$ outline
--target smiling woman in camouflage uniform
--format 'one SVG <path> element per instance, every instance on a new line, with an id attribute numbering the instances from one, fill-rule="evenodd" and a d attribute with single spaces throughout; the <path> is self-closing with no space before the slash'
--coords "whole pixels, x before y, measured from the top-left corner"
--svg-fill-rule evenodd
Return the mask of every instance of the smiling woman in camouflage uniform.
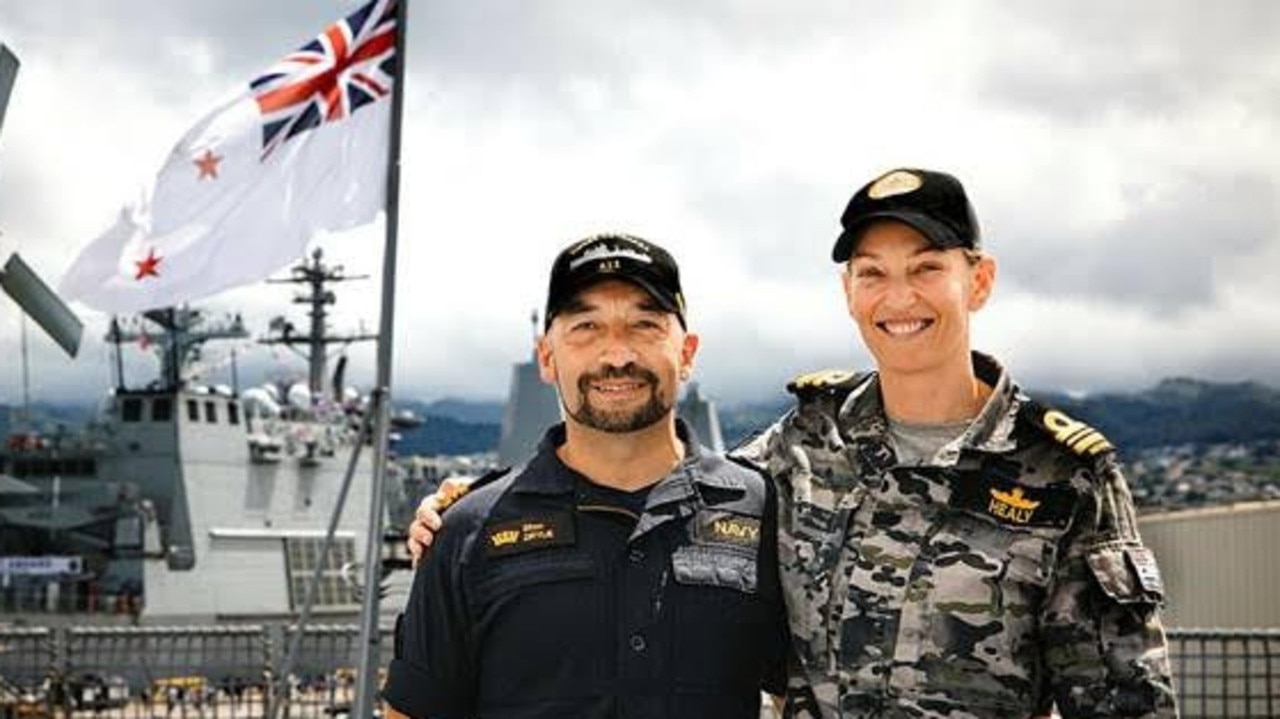
<path id="1" fill-rule="evenodd" d="M 853 195 L 832 258 L 841 265 L 848 308 L 877 364 L 874 373 L 820 372 L 800 377 L 789 386 L 798 404 L 771 428 L 735 453 L 768 471 L 779 487 L 780 562 L 797 659 L 786 714 L 804 717 L 1024 717 L 1046 713 L 1054 703 L 1063 717 L 1176 716 L 1167 649 L 1157 610 L 1163 590 L 1155 561 L 1138 536 L 1129 492 L 1107 439 L 1090 427 L 1028 399 L 993 358 L 970 350 L 969 318 L 986 303 L 995 282 L 995 261 L 981 251 L 977 223 L 961 183 L 945 173 L 903 168 L 878 177 Z"/>

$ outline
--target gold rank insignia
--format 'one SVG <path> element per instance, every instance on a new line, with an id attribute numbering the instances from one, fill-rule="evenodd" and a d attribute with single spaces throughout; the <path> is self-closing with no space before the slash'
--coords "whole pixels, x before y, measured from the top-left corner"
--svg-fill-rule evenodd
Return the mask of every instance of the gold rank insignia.
<path id="1" fill-rule="evenodd" d="M 987 511 L 994 516 L 1021 524 L 1031 523 L 1035 510 L 1042 502 L 1027 498 L 1022 487 L 1015 486 L 1009 491 L 1004 491 L 994 488 L 990 489 L 991 500 L 988 505 Z"/>
<path id="2" fill-rule="evenodd" d="M 1113 450 L 1113 446 L 1099 431 L 1084 423 L 1071 418 L 1058 410 L 1048 410 L 1043 417 L 1043 425 L 1057 441 L 1071 449 L 1074 453 L 1084 456 L 1092 456 Z"/>
<path id="3" fill-rule="evenodd" d="M 436 492 L 436 511 L 441 512 L 456 502 L 468 493 L 471 488 L 471 484 L 462 480 L 453 479 L 449 479 L 442 482 Z"/>
<path id="4" fill-rule="evenodd" d="M 909 193 L 919 189 L 923 183 L 919 175 L 903 170 L 895 170 L 881 177 L 875 181 L 868 191 L 868 197 L 876 200 Z"/>
<path id="5" fill-rule="evenodd" d="M 575 544 L 574 533 L 574 524 L 571 516 L 567 513 L 552 513 L 554 514 L 523 518 L 492 525 L 486 528 L 484 536 L 485 540 L 484 552 L 485 556 L 498 557 L 544 548 L 571 545 Z"/>
<path id="6" fill-rule="evenodd" d="M 801 374 L 788 383 L 787 389 L 794 394 L 812 394 L 835 389 L 851 388 L 862 375 L 853 371 L 834 369 L 825 369 Z"/>
<path id="7" fill-rule="evenodd" d="M 505 467 L 487 473 L 478 478 L 457 477 L 445 478 L 431 497 L 433 503 L 432 507 L 437 513 L 441 513 L 472 491 L 480 488 L 508 474 L 510 467 Z"/>

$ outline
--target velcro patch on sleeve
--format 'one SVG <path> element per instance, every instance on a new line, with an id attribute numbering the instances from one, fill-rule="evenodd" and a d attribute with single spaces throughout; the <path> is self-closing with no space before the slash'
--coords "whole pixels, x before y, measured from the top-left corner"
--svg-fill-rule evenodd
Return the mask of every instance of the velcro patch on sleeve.
<path id="1" fill-rule="evenodd" d="M 486 526 L 483 533 L 484 545 L 484 557 L 501 557 L 551 547 L 575 545 L 575 535 L 573 519 L 569 513 L 557 513 L 519 519 Z"/>
<path id="2" fill-rule="evenodd" d="M 955 508 L 987 516 L 998 522 L 1012 526 L 1064 528 L 1069 522 L 1075 507 L 1076 493 L 1068 487 L 1030 487 L 1004 480 L 985 478 L 975 474 L 965 474 L 958 477 L 953 483 L 950 505 Z"/>
<path id="3" fill-rule="evenodd" d="M 1125 547 L 1125 554 L 1133 567 L 1142 586 L 1147 592 L 1164 596 L 1164 586 L 1154 555 L 1149 548 L 1143 546 Z"/>

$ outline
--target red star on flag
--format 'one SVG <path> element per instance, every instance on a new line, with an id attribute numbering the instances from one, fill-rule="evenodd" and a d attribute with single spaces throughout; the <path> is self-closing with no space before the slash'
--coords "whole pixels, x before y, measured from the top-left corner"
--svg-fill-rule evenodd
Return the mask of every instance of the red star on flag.
<path id="1" fill-rule="evenodd" d="M 147 257 L 140 261 L 136 261 L 137 272 L 134 280 L 141 280 L 149 276 L 159 278 L 158 266 L 164 259 L 156 256 L 153 248 L 151 248 Z"/>
<path id="2" fill-rule="evenodd" d="M 198 167 L 198 181 L 207 177 L 215 179 L 218 177 L 218 163 L 223 159 L 222 156 L 214 155 L 210 149 L 206 149 L 203 155 L 192 161 Z"/>

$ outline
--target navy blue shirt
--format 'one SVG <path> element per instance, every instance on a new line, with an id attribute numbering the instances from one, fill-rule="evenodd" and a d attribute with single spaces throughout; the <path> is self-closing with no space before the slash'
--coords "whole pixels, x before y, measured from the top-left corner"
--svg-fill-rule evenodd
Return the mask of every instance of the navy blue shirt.
<path id="1" fill-rule="evenodd" d="M 645 493 L 623 493 L 597 485 L 561 463 L 554 450 L 565 437 L 563 425 L 551 429 L 528 465 L 473 491 L 444 513 L 445 526 L 415 577 L 413 589 L 397 628 L 396 651 L 383 697 L 395 708 L 412 717 L 438 719 L 473 717 L 759 717 L 761 688 L 778 695 L 783 690 L 787 631 L 777 572 L 775 504 L 770 486 L 761 475 L 687 442 L 685 461 Z"/>

